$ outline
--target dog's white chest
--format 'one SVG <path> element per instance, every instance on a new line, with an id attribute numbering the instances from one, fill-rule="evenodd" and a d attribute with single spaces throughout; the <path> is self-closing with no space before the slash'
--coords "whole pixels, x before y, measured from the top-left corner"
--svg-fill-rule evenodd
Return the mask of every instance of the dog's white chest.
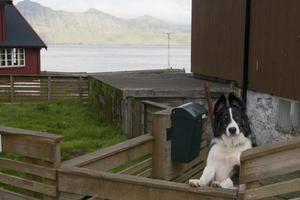
<path id="1" fill-rule="evenodd" d="M 240 163 L 240 157 L 241 153 L 240 149 L 235 147 L 233 148 L 229 148 L 222 146 L 220 146 L 217 150 L 216 155 L 220 161 L 221 162 L 225 164 L 230 166 L 239 165 Z"/>
<path id="2" fill-rule="evenodd" d="M 242 152 L 252 147 L 250 141 L 246 142 L 242 145 L 234 146 L 226 146 L 222 144 L 215 144 L 210 151 L 209 154 L 208 158 L 207 163 L 209 166 L 213 166 L 215 169 L 216 174 L 215 179 L 218 181 L 222 181 L 229 177 L 232 171 L 234 166 L 239 165 L 240 165 L 240 157 Z"/>

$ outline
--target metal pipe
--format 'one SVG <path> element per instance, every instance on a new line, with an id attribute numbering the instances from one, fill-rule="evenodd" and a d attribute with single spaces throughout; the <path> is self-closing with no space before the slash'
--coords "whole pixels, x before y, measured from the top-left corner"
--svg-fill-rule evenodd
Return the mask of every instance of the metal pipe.
<path id="1" fill-rule="evenodd" d="M 244 43 L 244 57 L 243 76 L 243 92 L 242 96 L 245 103 L 247 103 L 247 94 L 249 78 L 249 62 L 250 44 L 250 35 L 251 17 L 251 0 L 246 0 L 246 6 L 245 11 L 246 9 L 245 20 L 245 24 Z"/>

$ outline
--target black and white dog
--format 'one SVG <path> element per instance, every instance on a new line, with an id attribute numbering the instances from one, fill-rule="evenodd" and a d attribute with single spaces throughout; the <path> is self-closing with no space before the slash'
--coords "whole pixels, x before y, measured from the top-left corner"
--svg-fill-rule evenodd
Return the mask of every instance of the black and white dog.
<path id="1" fill-rule="evenodd" d="M 251 131 L 246 111 L 246 107 L 242 100 L 241 100 L 232 93 L 230 93 L 227 99 L 223 94 L 216 103 L 214 109 L 214 128 L 213 126 L 214 136 L 211 142 L 211 146 L 207 160 L 207 165 L 200 179 L 193 179 L 189 181 L 189 184 L 194 187 L 202 187 L 206 186 L 219 187 L 231 189 L 235 189 L 238 184 L 235 179 L 238 177 L 240 162 L 240 156 L 242 152 L 255 146 L 256 144 L 255 138 Z"/>

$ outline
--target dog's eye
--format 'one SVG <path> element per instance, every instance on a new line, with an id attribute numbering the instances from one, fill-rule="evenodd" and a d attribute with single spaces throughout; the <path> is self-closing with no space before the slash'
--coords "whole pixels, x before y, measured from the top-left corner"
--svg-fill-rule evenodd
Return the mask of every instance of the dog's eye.
<path id="1" fill-rule="evenodd" d="M 223 117 L 224 121 L 228 121 L 229 117 L 226 115 L 225 117 L 224 115 L 224 119 Z"/>
<path id="2" fill-rule="evenodd" d="M 235 119 L 239 118 L 238 117 L 238 116 L 235 112 L 233 115 L 234 120 Z"/>

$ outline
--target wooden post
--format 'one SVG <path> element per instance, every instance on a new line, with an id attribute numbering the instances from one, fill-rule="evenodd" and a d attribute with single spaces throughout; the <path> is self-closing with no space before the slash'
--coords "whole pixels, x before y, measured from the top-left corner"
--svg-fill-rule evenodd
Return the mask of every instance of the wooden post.
<path id="1" fill-rule="evenodd" d="M 146 107 L 145 103 L 142 102 L 141 113 L 141 128 L 143 136 L 145 133 L 146 135 L 145 124 L 145 119 L 146 113 L 145 115 Z"/>
<path id="2" fill-rule="evenodd" d="M 133 130 L 132 126 L 133 120 L 133 112 L 134 98 L 130 97 L 125 100 L 125 131 L 128 135 L 129 138 L 132 138 L 133 136 Z"/>
<path id="3" fill-rule="evenodd" d="M 52 91 L 51 84 L 51 76 L 48 76 L 48 101 L 51 101 L 51 89 Z"/>
<path id="4" fill-rule="evenodd" d="M 167 154 L 168 152 L 166 151 L 167 145 L 167 138 L 166 129 L 170 127 L 171 126 L 170 115 L 168 111 L 163 111 L 153 114 L 152 123 L 152 133 L 154 137 L 153 158 L 152 177 L 154 178 L 166 180 L 168 179 L 166 169 L 167 171 Z"/>
<path id="5" fill-rule="evenodd" d="M 10 98 L 11 102 L 14 102 L 14 80 L 13 75 L 10 75 L 10 82 L 11 90 L 10 88 L 11 92 Z"/>
<path id="6" fill-rule="evenodd" d="M 79 76 L 79 96 L 81 102 L 83 98 L 82 82 L 82 76 Z"/>

